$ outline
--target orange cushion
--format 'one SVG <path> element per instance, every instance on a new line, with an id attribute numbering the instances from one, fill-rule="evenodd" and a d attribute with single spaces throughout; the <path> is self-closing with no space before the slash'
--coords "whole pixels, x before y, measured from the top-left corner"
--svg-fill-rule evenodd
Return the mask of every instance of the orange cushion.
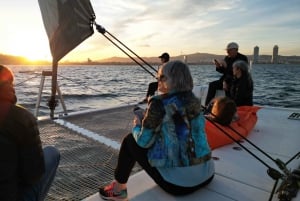
<path id="1" fill-rule="evenodd" d="M 233 142 L 234 141 L 224 134 L 223 130 L 232 137 L 236 140 L 240 140 L 243 138 L 242 137 L 236 134 L 231 128 L 232 128 L 240 134 L 245 137 L 247 137 L 254 127 L 257 121 L 257 117 L 256 113 L 261 108 L 257 106 L 239 106 L 241 107 L 237 107 L 237 113 L 239 118 L 238 120 L 233 122 L 228 126 L 223 126 L 217 123 L 214 123 L 214 124 L 207 120 L 206 119 L 205 128 L 208 142 L 211 148 L 212 149 L 213 149 L 229 144 Z M 214 125 L 215 124 L 222 129 L 222 130 L 221 130 Z"/>

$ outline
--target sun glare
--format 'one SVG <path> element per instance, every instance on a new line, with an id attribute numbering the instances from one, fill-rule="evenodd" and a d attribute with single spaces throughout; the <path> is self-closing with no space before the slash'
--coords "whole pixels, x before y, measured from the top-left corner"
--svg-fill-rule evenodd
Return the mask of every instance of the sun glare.
<path id="1" fill-rule="evenodd" d="M 11 43 L 11 49 L 9 52 L 14 55 L 24 57 L 30 61 L 39 61 L 37 60 L 50 61 L 51 59 L 51 55 L 48 43 L 48 39 L 43 37 L 44 36 L 39 36 L 36 34 L 16 34 L 12 36 L 13 39 Z"/>

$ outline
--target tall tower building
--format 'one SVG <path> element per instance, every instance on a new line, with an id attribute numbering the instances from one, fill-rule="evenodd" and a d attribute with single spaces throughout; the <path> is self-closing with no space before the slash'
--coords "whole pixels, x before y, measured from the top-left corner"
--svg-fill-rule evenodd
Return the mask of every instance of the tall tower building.
<path id="1" fill-rule="evenodd" d="M 257 46 L 254 47 L 253 58 L 253 63 L 258 63 L 259 55 L 259 47 Z"/>
<path id="2" fill-rule="evenodd" d="M 272 63 L 277 64 L 279 59 L 279 58 L 278 54 L 279 48 L 276 44 L 273 48 Z"/>

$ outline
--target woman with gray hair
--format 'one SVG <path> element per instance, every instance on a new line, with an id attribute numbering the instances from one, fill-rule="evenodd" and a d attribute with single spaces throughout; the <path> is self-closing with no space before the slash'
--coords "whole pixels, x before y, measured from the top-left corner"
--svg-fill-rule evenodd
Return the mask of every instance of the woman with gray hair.
<path id="1" fill-rule="evenodd" d="M 193 80 L 189 69 L 187 65 L 180 61 L 171 61 L 162 66 L 159 70 L 157 75 L 159 95 L 152 97 L 142 119 L 135 117 L 132 132 L 125 137 L 122 142 L 119 154 L 118 163 L 115 172 L 115 180 L 109 185 L 99 189 L 100 196 L 104 199 L 109 200 L 127 200 L 127 189 L 126 184 L 128 180 L 132 169 L 137 162 L 160 187 L 167 192 L 174 195 L 182 195 L 191 193 L 206 185 L 213 179 L 214 171 L 214 164 L 211 155 L 211 150 L 207 141 L 204 127 L 205 121 L 200 102 L 192 92 L 193 86 Z"/>
<path id="2" fill-rule="evenodd" d="M 233 99 L 235 102 L 237 106 L 246 106 L 244 105 L 252 106 L 253 104 L 253 81 L 248 69 L 248 65 L 245 61 L 239 60 L 233 63 L 233 74 L 234 78 L 231 85 L 230 90 L 229 97 Z"/>

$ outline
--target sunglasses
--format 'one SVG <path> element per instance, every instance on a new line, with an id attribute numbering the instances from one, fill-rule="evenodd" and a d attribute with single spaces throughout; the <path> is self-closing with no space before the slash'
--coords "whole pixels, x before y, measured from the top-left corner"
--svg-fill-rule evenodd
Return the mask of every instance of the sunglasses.
<path id="1" fill-rule="evenodd" d="M 166 79 L 168 78 L 164 75 L 161 75 L 155 78 L 160 82 L 168 80 Z"/>

